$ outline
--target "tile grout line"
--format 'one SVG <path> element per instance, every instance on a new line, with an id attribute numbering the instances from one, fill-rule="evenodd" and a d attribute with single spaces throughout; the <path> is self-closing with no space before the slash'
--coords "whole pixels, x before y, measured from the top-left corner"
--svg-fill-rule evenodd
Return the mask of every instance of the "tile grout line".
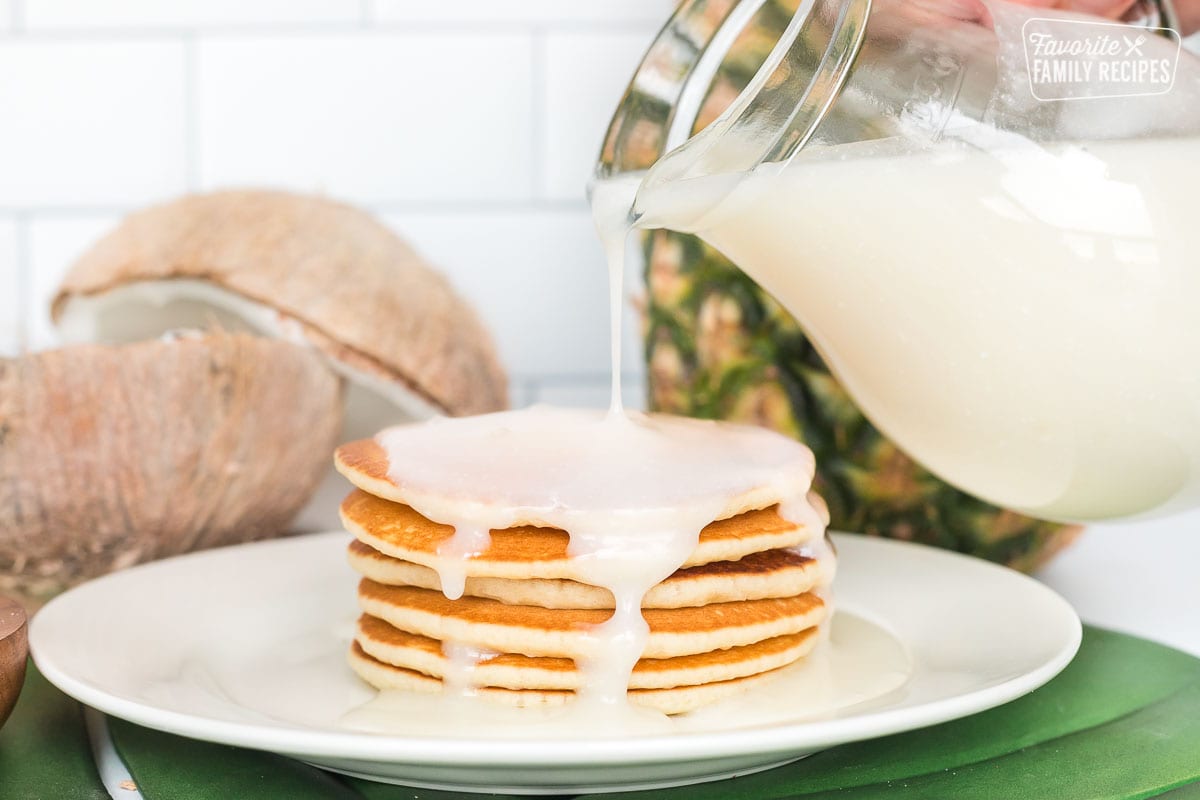
<path id="1" fill-rule="evenodd" d="M 525 378 L 521 380 L 523 396 L 519 400 L 520 405 L 518 407 L 530 406 L 538 402 L 541 389 L 539 378 Z"/>
<path id="2" fill-rule="evenodd" d="M 16 276 L 16 294 L 18 301 L 16 312 L 16 330 L 17 334 L 16 349 L 18 355 L 28 354 L 31 335 L 32 318 L 29 312 L 33 305 L 33 281 L 29 242 L 29 214 L 19 211 L 13 217 L 15 232 Z"/>
<path id="3" fill-rule="evenodd" d="M 388 215 L 411 214 L 452 214 L 473 215 L 527 213 L 589 213 L 588 205 L 584 199 L 535 198 L 530 200 L 494 201 L 476 201 L 452 200 L 443 202 L 424 200 L 418 200 L 398 202 L 368 202 L 359 204 L 375 213 Z"/>
<path id="4" fill-rule="evenodd" d="M 443 215 L 448 214 L 470 216 L 547 213 L 552 214 L 587 213 L 587 204 L 582 200 L 542 198 L 532 200 L 498 201 L 447 200 L 365 201 L 334 194 L 334 199 L 352 204 L 379 216 L 406 215 Z M 54 219 L 94 216 L 123 215 L 150 200 L 125 204 L 82 206 L 60 205 L 26 206 L 0 206 L 0 215 L 28 214 Z"/>
<path id="5" fill-rule="evenodd" d="M 515 381 L 523 381 L 535 384 L 539 388 L 553 388 L 576 387 L 601 388 L 609 386 L 610 374 L 606 371 L 598 371 L 575 374 L 557 373 L 531 373 L 527 372 L 515 373 L 510 377 Z M 635 380 L 641 377 L 640 372 L 622 370 L 622 380 Z"/>
<path id="6" fill-rule="evenodd" d="M 199 115 L 197 85 L 198 52 L 197 35 L 193 32 L 184 38 L 184 133 L 185 185 L 189 192 L 198 191 L 200 170 L 198 136 L 198 119 Z"/>
<path id="7" fill-rule="evenodd" d="M 0 33 L 0 41 L 19 35 L 36 41 L 63 42 L 146 39 L 178 40 L 181 35 L 198 34 L 215 38 L 285 38 L 293 36 L 382 35 L 445 35 L 464 34 L 475 35 L 528 33 L 532 27 L 569 33 L 645 33 L 651 24 L 644 20 L 565 20 L 557 21 L 508 19 L 480 20 L 423 20 L 393 21 L 381 20 L 374 16 L 367 21 L 362 18 L 325 22 L 234 23 L 225 24 L 136 26 L 132 25 L 62 27 L 44 26 L 28 28 L 18 0 L 14 0 L 10 14 L 15 29 Z"/>
<path id="8" fill-rule="evenodd" d="M 548 97 L 548 78 L 547 74 L 548 54 L 548 39 L 546 30 L 541 27 L 536 27 L 531 30 L 531 66 L 532 76 L 531 99 L 532 123 L 530 139 L 531 155 L 531 178 L 532 198 L 547 198 L 545 152 L 547 139 Z"/>

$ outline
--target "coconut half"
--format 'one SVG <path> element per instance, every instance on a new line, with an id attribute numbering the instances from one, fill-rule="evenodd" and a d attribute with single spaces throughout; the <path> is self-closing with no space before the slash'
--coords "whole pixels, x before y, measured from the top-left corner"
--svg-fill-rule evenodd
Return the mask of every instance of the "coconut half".
<path id="1" fill-rule="evenodd" d="M 369 437 L 385 426 L 439 414 L 464 415 L 499 410 L 507 406 L 507 381 L 488 331 L 445 278 L 425 264 L 400 238 L 365 212 L 327 199 L 281 192 L 247 190 L 195 195 L 132 214 L 82 256 L 70 271 L 53 301 L 52 314 L 64 342 L 124 343 L 151 338 L 173 328 L 218 326 L 227 330 L 248 330 L 312 347 L 348 380 L 341 441 Z M 336 507 L 347 488 L 333 471 L 296 523 L 306 530 L 338 527 Z"/>
<path id="2" fill-rule="evenodd" d="M 308 348 L 256 336 L 215 333 L 176 336 L 121 346 L 81 345 L 0 361 L 0 593 L 16 593 L 32 605 L 84 579 L 136 563 L 199 549 L 284 534 L 323 476 L 340 427 L 342 381 Z"/>

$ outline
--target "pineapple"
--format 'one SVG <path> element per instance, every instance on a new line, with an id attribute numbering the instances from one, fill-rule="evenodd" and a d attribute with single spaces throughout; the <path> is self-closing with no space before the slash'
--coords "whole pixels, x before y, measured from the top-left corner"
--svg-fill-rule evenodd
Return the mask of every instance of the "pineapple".
<path id="1" fill-rule="evenodd" d="M 833 528 L 930 544 L 986 558 L 1027 571 L 1033 570 L 1074 538 L 1081 529 L 1033 519 L 991 505 L 951 487 L 910 459 L 868 422 L 828 370 L 791 316 L 738 268 L 698 238 L 672 232 L 658 230 L 645 235 L 647 301 L 644 318 L 650 406 L 656 411 L 757 424 L 803 440 L 816 453 L 818 470 L 815 488 L 827 500 Z"/>

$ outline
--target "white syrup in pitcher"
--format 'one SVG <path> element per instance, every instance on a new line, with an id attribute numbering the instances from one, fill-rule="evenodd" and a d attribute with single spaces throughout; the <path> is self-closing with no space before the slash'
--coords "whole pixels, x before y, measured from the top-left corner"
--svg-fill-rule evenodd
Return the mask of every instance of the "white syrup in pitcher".
<path id="1" fill-rule="evenodd" d="M 1070 519 L 1108 518 L 1195 504 L 1200 486 L 1200 226 L 1196 215 L 1200 178 L 1200 140 L 1193 138 L 1039 146 L 1013 137 L 978 149 L 953 142 L 909 153 L 887 139 L 804 151 L 784 169 L 763 166 L 739 182 L 724 174 L 654 187 L 639 196 L 640 225 L 694 232 L 728 256 L 796 315 L 828 363 L 872 421 L 925 466 L 975 495 L 1043 517 Z"/>

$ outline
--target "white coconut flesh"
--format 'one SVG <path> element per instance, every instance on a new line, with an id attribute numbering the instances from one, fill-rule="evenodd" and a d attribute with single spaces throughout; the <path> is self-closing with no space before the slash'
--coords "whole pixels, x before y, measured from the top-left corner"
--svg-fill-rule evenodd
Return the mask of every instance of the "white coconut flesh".
<path id="1" fill-rule="evenodd" d="M 177 329 L 217 329 L 233 332 L 250 332 L 315 348 L 302 324 L 275 309 L 195 278 L 129 282 L 97 294 L 68 296 L 59 311 L 56 328 L 64 344 L 89 342 L 116 345 L 152 339 Z M 389 381 L 331 357 L 325 360 L 345 380 L 344 407 L 340 442 L 370 437 L 386 426 L 426 419 L 443 411 L 399 381 Z M 344 479 L 331 468 L 292 526 L 299 531 L 332 530 L 340 527 L 336 509 L 348 490 Z"/>

